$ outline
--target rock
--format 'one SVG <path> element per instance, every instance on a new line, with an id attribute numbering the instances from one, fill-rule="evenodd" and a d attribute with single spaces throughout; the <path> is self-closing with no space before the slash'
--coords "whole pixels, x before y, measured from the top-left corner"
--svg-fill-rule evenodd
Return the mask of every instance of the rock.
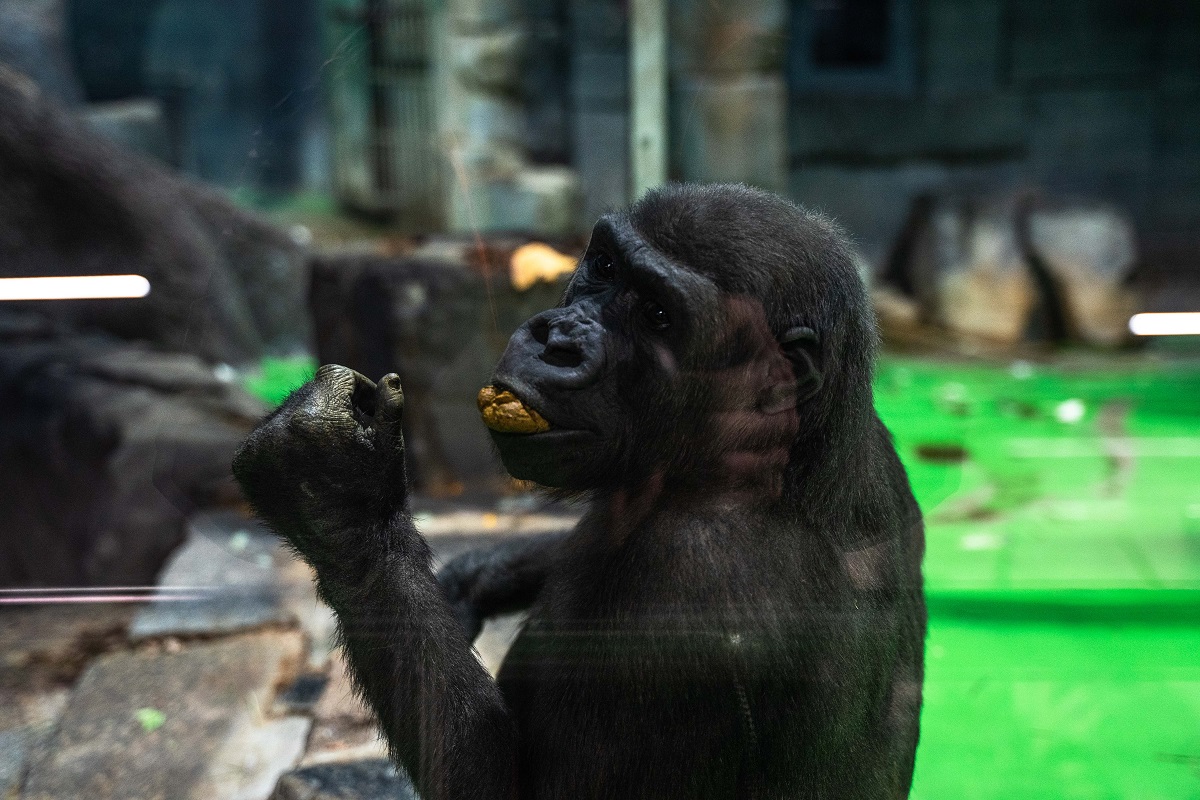
<path id="1" fill-rule="evenodd" d="M 77 684 L 57 731 L 43 755 L 31 767 L 22 796 L 28 800 L 85 797 L 96 800 L 137 797 L 205 798 L 265 798 L 279 776 L 299 758 L 309 728 L 308 720 L 297 717 L 264 719 L 265 709 L 270 709 L 276 686 L 288 681 L 301 662 L 303 643 L 301 634 L 270 632 L 202 644 L 172 652 L 155 649 L 109 655 L 94 661 Z"/>
<path id="2" fill-rule="evenodd" d="M 308 670 L 325 671 L 336 637 L 336 622 L 330 609 L 316 597 L 313 571 L 259 522 L 232 511 L 207 511 L 189 518 L 186 542 L 176 551 L 158 578 L 159 598 L 140 608 L 130 627 L 129 637 L 135 641 L 163 637 L 195 637 L 249 630 L 263 627 L 298 624 L 308 640 Z M 295 699 L 283 701 L 292 713 L 298 713 L 302 704 Z"/>
<path id="3" fill-rule="evenodd" d="M 1023 338 L 1036 300 L 1036 288 L 1025 261 L 1016 232 L 1014 209 L 1004 204 L 979 208 L 967 205 L 951 205 L 938 208 L 931 219 L 925 253 L 931 262 L 925 270 L 934 277 L 935 306 L 938 320 L 950 329 L 963 335 L 1006 344 L 1015 344 Z"/>
<path id="4" fill-rule="evenodd" d="M 153 158 L 165 164 L 171 163 L 173 155 L 169 128 L 160 102 L 150 98 L 134 98 L 130 99 L 89 104 L 80 111 L 81 117 L 87 127 L 109 140 L 133 152 Z"/>
<path id="5" fill-rule="evenodd" d="M 68 692 L 64 689 L 22 692 L 4 685 L 0 690 L 0 797 L 7 798 L 17 797 L 29 764 L 42 754 L 66 705 Z"/>
<path id="6" fill-rule="evenodd" d="M 269 795 L 283 773 L 297 763 L 304 749 L 312 721 L 303 716 L 288 716 L 284 718 L 263 722 L 245 718 L 239 720 L 209 765 L 204 777 L 189 796 L 196 798 L 219 798 L 231 800 L 261 800 Z"/>
<path id="7" fill-rule="evenodd" d="M 126 628 L 134 609 L 127 605 L 98 602 L 56 604 L 39 603 L 31 594 L 28 605 L 11 603 L 24 597 L 10 595 L 0 614 L 0 798 L 16 798 L 30 763 L 41 756 L 67 704 L 69 691 L 66 687 L 76 679 L 90 658 L 124 642 Z"/>
<path id="8" fill-rule="evenodd" d="M 371 759 L 346 763 L 330 764 L 304 767 L 285 774 L 280 780 L 269 800 L 417 800 L 417 796 L 410 782 L 403 776 L 398 774 L 393 765 L 385 759 Z"/>
<path id="9" fill-rule="evenodd" d="M 198 507 L 239 500 L 229 469 L 235 448 L 264 411 L 238 387 L 220 380 L 210 367 L 192 356 L 167 354 L 101 337 L 52 337 L 0 342 L 0 437 L 0 529 L 0 586 L 151 585 L 166 556 L 183 540 L 185 519 Z"/>
<path id="10" fill-rule="evenodd" d="M 105 602 L 103 595 L 112 596 L 113 592 L 91 593 L 56 593 L 57 598 L 73 596 L 85 601 L 76 603 L 48 603 L 35 593 L 28 594 L 29 604 L 17 604 L 22 595 L 8 595 L 0 613 L 0 728 L 4 719 L 20 717 L 19 708 L 30 697 L 54 688 L 69 685 L 76 679 L 90 659 L 124 644 L 130 622 L 136 611 L 135 605 L 119 602 Z"/>
<path id="11" fill-rule="evenodd" d="M 294 619 L 304 632 L 308 641 L 308 670 L 323 672 L 326 668 L 337 639 L 336 620 L 331 609 L 316 596 L 314 581 L 315 573 L 307 564 L 298 558 L 286 554 L 284 564 L 276 563 L 276 576 L 281 586 L 282 601 L 290 619 Z"/>
<path id="12" fill-rule="evenodd" d="M 17 796 L 19 791 L 29 748 L 29 734 L 22 728 L 0 731 L 0 797 Z"/>
<path id="13" fill-rule="evenodd" d="M 275 707 L 282 714 L 311 714 L 324 691 L 329 679 L 325 675 L 318 673 L 306 673 L 298 676 L 278 697 Z"/>
<path id="14" fill-rule="evenodd" d="M 1074 341 L 1112 347 L 1128 340 L 1127 322 L 1135 309 L 1135 295 L 1125 287 L 1137 255 L 1132 222 L 1111 208 L 1044 198 L 1035 193 L 1022 192 L 988 196 L 948 193 L 917 198 L 881 277 L 888 289 L 917 303 L 919 322 L 939 324 L 953 335 L 984 344 L 1011 346 L 1023 341 Z M 888 322 L 897 322 L 895 297 L 876 293 Z"/>
<path id="15" fill-rule="evenodd" d="M 118 336 L 157 343 L 172 350 L 197 354 L 211 361 L 238 364 L 257 358 L 268 350 L 288 350 L 307 343 L 310 332 L 304 301 L 308 252 L 285 233 L 239 209 L 214 191 L 183 181 L 160 166 L 124 150 L 93 131 L 29 83 L 0 70 L 0 240 L 0 262 L 3 275 L 66 275 L 139 273 L 151 282 L 151 293 L 142 299 L 29 303 L 30 308 L 74 326 L 103 329 Z"/>
<path id="16" fill-rule="evenodd" d="M 41 756 L 67 704 L 68 687 L 77 678 L 90 658 L 124 644 L 126 628 L 134 610 L 127 604 L 101 602 L 47 603 L 44 597 L 24 593 L 4 596 L 4 606 L 0 606 L 0 798 L 15 798 L 29 764 Z M 73 594 L 78 599 L 89 600 L 89 595 Z"/>
<path id="17" fill-rule="evenodd" d="M 978 342 L 993 346 L 1009 347 L 1023 341 L 1042 302 L 1038 285 L 1028 263 L 1020 229 L 1021 209 L 1017 198 L 946 194 L 917 197 L 880 278 L 887 288 L 916 302 L 918 323 L 939 327 L 953 339 Z M 897 311 L 897 305 L 884 292 L 882 311 Z M 906 335 L 907 340 L 917 340 L 920 336 Z"/>
<path id="18" fill-rule="evenodd" d="M 1080 206 L 1038 209 L 1029 216 L 1030 245 L 1042 259 L 1061 293 L 1067 322 L 1073 336 L 1085 343 L 1112 347 L 1130 339 L 1128 320 L 1137 310 L 1137 296 L 1125 286 L 1137 257 L 1137 245 L 1132 221 L 1112 208 Z"/>
<path id="19" fill-rule="evenodd" d="M 528 614 L 522 612 L 489 619 L 485 623 L 473 646 L 480 661 L 493 677 L 497 676 L 504 659 L 524 624 Z"/>
<path id="20" fill-rule="evenodd" d="M 184 590 L 165 593 L 139 611 L 130 628 L 130 637 L 135 640 L 166 636 L 185 636 L 221 634 L 292 621 L 292 615 L 283 598 L 283 587 L 277 577 L 278 566 L 291 558 L 275 536 L 261 526 L 232 513 L 193 516 L 185 543 L 173 553 L 157 584 L 166 589 L 177 587 Z"/>
<path id="21" fill-rule="evenodd" d="M 331 656 L 327 683 L 313 710 L 313 730 L 302 763 L 311 764 L 360 760 L 366 758 L 387 758 L 387 747 L 381 737 L 375 717 L 354 690 L 341 650 L 337 649 Z"/>

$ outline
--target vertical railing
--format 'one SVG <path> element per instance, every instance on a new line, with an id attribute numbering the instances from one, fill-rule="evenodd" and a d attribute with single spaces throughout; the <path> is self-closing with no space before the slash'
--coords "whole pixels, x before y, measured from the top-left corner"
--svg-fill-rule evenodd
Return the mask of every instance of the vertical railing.
<path id="1" fill-rule="evenodd" d="M 440 196 L 436 131 L 432 102 L 427 0 L 330 0 L 329 75 L 335 154 L 335 189 L 342 202 L 368 212 L 394 215 L 401 226 L 421 230 L 440 227 Z"/>
<path id="2" fill-rule="evenodd" d="M 664 183 L 667 177 L 667 128 L 668 96 L 667 5 L 666 0 L 630 0 L 630 84 L 631 190 L 634 200 L 648 189 Z"/>

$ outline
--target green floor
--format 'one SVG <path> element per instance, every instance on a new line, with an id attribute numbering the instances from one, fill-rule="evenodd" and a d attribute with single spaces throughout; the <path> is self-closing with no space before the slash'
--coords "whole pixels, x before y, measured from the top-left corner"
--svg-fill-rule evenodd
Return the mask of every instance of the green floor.
<path id="1" fill-rule="evenodd" d="M 930 360 L 889 358 L 881 363 L 876 387 L 879 411 L 892 430 L 927 518 L 926 578 L 931 614 L 923 724 L 914 795 L 919 800 L 1011 800 L 1106 798 L 1200 800 L 1200 363 L 1125 362 L 1087 370 L 1013 363 L 972 367 Z M 300 381 L 309 364 L 269 361 L 253 389 L 273 400 Z"/>
<path id="2" fill-rule="evenodd" d="M 925 704 L 914 797 L 923 800 L 998 800 L 1002 798 L 1200 798 L 1200 367 L 1136 365 L 1084 372 L 1027 365 L 965 367 L 918 360 L 887 360 L 880 369 L 877 397 L 880 413 L 891 427 L 928 520 L 927 589 L 931 610 Z"/>

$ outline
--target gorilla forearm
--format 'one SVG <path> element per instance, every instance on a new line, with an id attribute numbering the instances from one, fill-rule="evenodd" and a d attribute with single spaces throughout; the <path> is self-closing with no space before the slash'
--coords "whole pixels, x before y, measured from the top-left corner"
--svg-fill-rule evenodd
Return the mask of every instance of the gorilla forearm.
<path id="1" fill-rule="evenodd" d="M 335 611 L 347 659 L 355 680 L 380 721 L 394 757 L 405 766 L 423 798 L 510 798 L 515 778 L 515 729 L 497 686 L 478 662 L 431 571 L 429 550 L 405 513 L 398 513 L 379 530 L 363 530 L 360 541 L 390 544 L 373 553 L 361 553 L 337 564 L 315 564 L 319 593 Z"/>
<path id="2" fill-rule="evenodd" d="M 234 474 L 261 517 L 316 569 L 318 591 L 336 613 L 348 663 L 357 685 L 378 717 L 390 747 L 426 800 L 511 797 L 515 783 L 515 728 L 497 686 L 476 659 L 430 567 L 430 549 L 414 527 L 407 508 L 400 423 L 403 396 L 395 376 L 384 377 L 379 386 L 343 367 L 323 367 L 311 382 L 295 392 L 251 434 L 234 459 Z"/>
<path id="3" fill-rule="evenodd" d="M 468 638 L 472 640 L 478 636 L 484 619 L 529 608 L 539 594 L 557 560 L 560 543 L 568 536 L 566 531 L 518 537 L 494 546 L 469 551 L 452 559 L 439 572 L 437 577 Z"/>

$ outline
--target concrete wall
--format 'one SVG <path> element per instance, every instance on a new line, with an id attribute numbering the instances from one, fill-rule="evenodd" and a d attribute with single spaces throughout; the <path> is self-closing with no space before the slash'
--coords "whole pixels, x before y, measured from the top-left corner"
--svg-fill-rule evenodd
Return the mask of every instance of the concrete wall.
<path id="1" fill-rule="evenodd" d="M 803 203 L 824 208 L 845 223 L 873 262 L 880 258 L 899 227 L 910 198 L 923 191 L 949 186 L 997 188 L 1028 186 L 1115 202 L 1134 215 L 1147 260 L 1185 261 L 1181 253 L 1197 246 L 1200 211 L 1200 2 L 1178 0 L 911 0 L 916 73 L 909 87 L 893 91 L 818 91 L 793 85 L 789 117 L 789 192 Z"/>
<path id="2" fill-rule="evenodd" d="M 323 186 L 329 169 L 320 110 L 320 10 L 318 0 L 67 0 L 73 62 L 88 101 L 112 101 L 155 96 L 162 104 L 171 134 L 171 161 L 189 174 L 231 189 L 241 187 L 276 189 L 311 188 Z"/>

